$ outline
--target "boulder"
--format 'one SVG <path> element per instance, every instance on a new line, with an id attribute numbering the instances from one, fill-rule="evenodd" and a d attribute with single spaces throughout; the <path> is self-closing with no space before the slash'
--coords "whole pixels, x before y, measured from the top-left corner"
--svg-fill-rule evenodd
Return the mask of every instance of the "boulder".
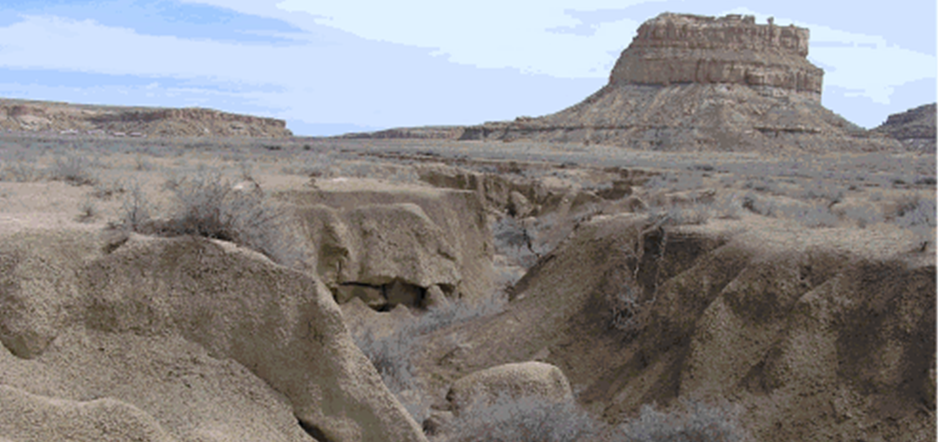
<path id="1" fill-rule="evenodd" d="M 475 372 L 456 381 L 449 390 L 446 397 L 451 406 L 451 410 L 456 417 L 473 407 L 493 404 L 500 394 L 506 394 L 515 399 L 526 397 L 535 397 L 551 402 L 573 401 L 572 389 L 562 371 L 555 366 L 541 362 L 524 362 L 504 364 Z"/>
<path id="2" fill-rule="evenodd" d="M 516 191 L 512 191 L 509 195 L 508 211 L 509 215 L 518 218 L 523 218 L 529 215 L 534 210 L 534 206 L 530 202 L 524 195 Z"/>

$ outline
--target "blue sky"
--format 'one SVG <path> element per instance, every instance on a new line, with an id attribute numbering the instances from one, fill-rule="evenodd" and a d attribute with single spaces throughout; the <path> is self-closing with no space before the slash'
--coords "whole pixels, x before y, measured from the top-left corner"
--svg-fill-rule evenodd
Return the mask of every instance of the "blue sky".
<path id="1" fill-rule="evenodd" d="M 811 36 L 809 60 L 825 70 L 822 104 L 863 127 L 876 127 L 890 114 L 936 100 L 936 2 L 932 0 L 898 0 L 870 5 L 809 1 L 692 1 L 572 0 L 443 2 L 424 0 L 395 1 L 243 0 L 6 0 L 0 4 L 0 96 L 81 103 L 178 107 L 193 106 L 282 118 L 296 135 L 326 135 L 404 126 L 470 124 L 554 113 L 583 99 L 606 83 L 611 68 L 642 22 L 664 11 L 709 15 L 754 14 L 759 24 L 774 15 L 776 24 L 809 27 Z"/>

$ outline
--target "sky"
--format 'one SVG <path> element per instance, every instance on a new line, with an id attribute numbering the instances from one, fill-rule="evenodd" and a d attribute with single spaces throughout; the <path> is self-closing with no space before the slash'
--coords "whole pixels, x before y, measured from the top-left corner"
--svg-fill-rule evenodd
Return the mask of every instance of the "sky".
<path id="1" fill-rule="evenodd" d="M 825 70 L 822 104 L 860 126 L 871 128 L 883 123 L 888 115 L 936 101 L 936 21 L 935 0 L 893 0 L 887 4 L 804 1 L 559 0 L 446 2 L 426 0 L 383 1 L 259 0 L 5 0 L 0 3 L 0 97 L 96 104 L 172 107 L 194 106 L 284 119 L 295 135 L 319 136 L 409 126 L 474 124 L 554 113 L 579 102 L 606 84 L 613 65 L 642 22 L 664 12 L 720 16 L 731 13 L 755 15 L 758 24 L 773 16 L 776 24 L 810 28 L 809 61 Z"/>

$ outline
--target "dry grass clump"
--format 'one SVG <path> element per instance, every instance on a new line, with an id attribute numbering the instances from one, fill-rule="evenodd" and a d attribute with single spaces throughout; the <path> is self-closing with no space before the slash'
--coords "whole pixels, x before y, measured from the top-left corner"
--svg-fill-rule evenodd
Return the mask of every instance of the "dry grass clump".
<path id="1" fill-rule="evenodd" d="M 22 158 L 12 160 L 6 160 L 0 163 L 0 181 L 13 182 L 35 182 L 44 179 L 45 175 L 33 162 L 29 162 Z"/>
<path id="2" fill-rule="evenodd" d="M 652 405 L 643 405 L 639 417 L 620 426 L 621 435 L 629 442 L 735 442 L 747 440 L 747 432 L 738 424 L 739 410 L 728 405 L 717 406 L 694 400 L 682 400 L 677 409 L 667 413 L 656 411 Z"/>
<path id="3" fill-rule="evenodd" d="M 506 394 L 499 394 L 494 403 L 486 405 L 477 404 L 442 426 L 433 440 L 441 442 L 563 442 L 588 441 L 595 435 L 598 425 L 583 411 L 572 402 L 554 402 L 534 396 L 528 396 L 515 399 Z"/>
<path id="4" fill-rule="evenodd" d="M 204 168 L 189 177 L 175 178 L 173 184 L 166 187 L 174 193 L 176 208 L 169 219 L 156 222 L 151 219 L 151 208 L 138 185 L 132 187 L 124 206 L 122 224 L 140 233 L 153 233 L 165 236 L 194 235 L 233 242 L 263 253 L 274 261 L 290 267 L 298 266 L 305 260 L 305 254 L 300 246 L 301 242 L 289 223 L 290 215 L 285 208 L 268 200 L 261 190 L 235 190 L 233 182 L 223 177 L 220 171 Z"/>
<path id="5" fill-rule="evenodd" d="M 110 181 L 99 180 L 94 186 L 92 193 L 92 196 L 99 199 L 108 200 L 117 195 L 125 193 L 127 191 L 125 183 L 121 180 L 108 180 Z"/>
<path id="6" fill-rule="evenodd" d="M 56 158 L 54 163 L 48 171 L 48 179 L 63 181 L 76 186 L 95 184 L 98 180 L 92 169 L 98 166 L 96 162 L 91 160 L 84 156 L 72 153 Z"/>

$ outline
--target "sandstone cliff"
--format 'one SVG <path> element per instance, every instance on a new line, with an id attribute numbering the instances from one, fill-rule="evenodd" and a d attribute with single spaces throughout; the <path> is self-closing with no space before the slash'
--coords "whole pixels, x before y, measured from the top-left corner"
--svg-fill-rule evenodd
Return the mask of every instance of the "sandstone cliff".
<path id="1" fill-rule="evenodd" d="M 928 105 L 923 105 L 901 113 L 890 115 L 885 123 L 874 129 L 874 131 L 888 135 L 900 141 L 908 148 L 919 151 L 936 152 L 936 103 Z"/>
<path id="2" fill-rule="evenodd" d="M 235 114 L 200 108 L 158 108 L 80 105 L 67 103 L 0 99 L 0 129 L 19 131 L 50 131 L 65 134 L 93 134 L 142 137 L 167 136 L 275 137 L 293 136 L 283 120 Z"/>
<path id="3" fill-rule="evenodd" d="M 675 83 L 726 83 L 774 87 L 799 92 L 820 101 L 823 71 L 807 61 L 809 30 L 804 28 L 774 26 L 771 20 L 768 25 L 756 25 L 752 16 L 730 15 L 718 18 L 701 16 L 665 13 L 641 25 L 632 43 L 621 55 L 610 77 L 610 84 L 652 84 L 667 85 Z"/>

